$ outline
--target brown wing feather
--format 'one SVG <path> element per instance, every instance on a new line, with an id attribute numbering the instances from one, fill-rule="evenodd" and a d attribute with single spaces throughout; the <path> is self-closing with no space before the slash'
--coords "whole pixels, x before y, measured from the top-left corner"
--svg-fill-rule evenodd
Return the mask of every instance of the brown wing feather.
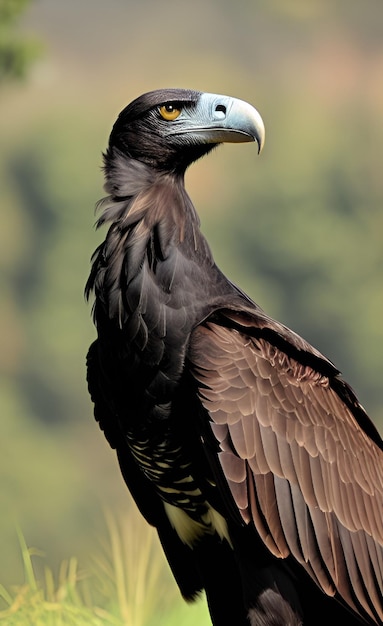
<path id="1" fill-rule="evenodd" d="M 244 325 L 243 332 L 208 321 L 195 330 L 192 336 L 190 353 L 193 374 L 198 381 L 200 398 L 211 418 L 213 431 L 220 444 L 220 461 L 234 499 L 245 522 L 252 520 L 265 543 L 276 556 L 284 558 L 291 553 L 328 595 L 339 593 L 351 607 L 383 621 L 382 581 L 383 577 L 383 452 L 361 427 L 349 406 L 340 397 L 328 377 L 307 364 L 302 363 L 260 336 L 250 334 Z"/>

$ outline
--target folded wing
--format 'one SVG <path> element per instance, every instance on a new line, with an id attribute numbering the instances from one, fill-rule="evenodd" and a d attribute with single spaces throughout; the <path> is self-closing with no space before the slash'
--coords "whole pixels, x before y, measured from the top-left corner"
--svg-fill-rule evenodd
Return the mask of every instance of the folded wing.
<path id="1" fill-rule="evenodd" d="M 367 615 L 379 623 L 383 618 L 383 524 L 383 455 L 376 432 L 350 389 L 327 360 L 292 333 L 285 336 L 282 324 L 273 334 L 262 319 L 234 312 L 227 312 L 209 320 L 195 330 L 192 336 L 190 355 L 193 374 L 198 383 L 200 400 L 211 418 L 211 428 L 220 445 L 219 459 L 233 498 L 245 522 L 252 522 L 270 551 L 278 557 L 284 558 L 291 554 L 328 595 L 339 594 L 347 604 L 362 615 Z"/>

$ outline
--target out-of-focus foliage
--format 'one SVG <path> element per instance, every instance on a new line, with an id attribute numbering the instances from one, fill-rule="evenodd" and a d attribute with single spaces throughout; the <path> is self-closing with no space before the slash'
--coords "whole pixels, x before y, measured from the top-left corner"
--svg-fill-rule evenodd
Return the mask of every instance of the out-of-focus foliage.
<path id="1" fill-rule="evenodd" d="M 111 514 L 107 515 L 108 532 L 103 546 L 96 546 L 92 564 L 88 570 L 82 570 L 74 557 L 61 562 L 56 575 L 46 563 L 41 576 L 36 571 L 36 560 L 46 560 L 38 550 L 27 547 L 24 536 L 18 531 L 24 574 L 24 583 L 10 589 L 0 584 L 0 621 L 6 622 L 8 626 L 24 626 L 28 624 L 39 626 L 177 626 L 181 623 L 186 626 L 197 623 L 201 626 L 210 624 L 207 607 L 201 600 L 192 606 L 186 606 L 170 583 L 170 573 L 152 528 L 143 524 L 135 509 L 129 516 L 119 521 Z"/>
<path id="2" fill-rule="evenodd" d="M 187 175 L 187 186 L 220 267 L 267 311 L 310 340 L 340 367 L 379 426 L 383 418 L 383 392 L 380 374 L 383 348 L 383 186 L 381 170 L 383 151 L 383 6 L 380 0 L 290 0 L 241 0 L 237 4 L 227 0 L 131 1 L 41 0 L 28 6 L 18 32 L 22 41 L 32 37 L 44 43 L 44 58 L 32 66 L 27 83 L 3 82 L 0 106 L 0 178 L 1 200 L 0 258 L 0 387 L 1 401 L 0 475 L 1 489 L 0 544 L 0 581 L 5 584 L 19 582 L 23 573 L 15 531 L 16 520 L 24 530 L 28 543 L 45 549 L 54 572 L 68 555 L 76 554 L 82 564 L 93 551 L 94 537 L 103 534 L 103 505 L 119 512 L 129 510 L 128 497 L 113 454 L 94 421 L 85 383 L 85 354 L 95 334 L 83 293 L 91 254 L 104 233 L 94 233 L 93 207 L 102 194 L 101 154 L 116 115 L 129 101 L 144 91 L 166 86 L 180 86 L 231 94 L 250 101 L 260 110 L 266 125 L 266 146 L 259 158 L 253 145 L 225 146 L 193 167 Z"/>
<path id="3" fill-rule="evenodd" d="M 40 47 L 37 42 L 30 39 L 26 40 L 21 38 L 15 32 L 15 24 L 27 5 L 29 4 L 30 0 L 0 0 L 0 84 L 7 79 L 15 78 L 19 79 L 24 77 L 32 61 L 36 59 L 40 52 Z"/>

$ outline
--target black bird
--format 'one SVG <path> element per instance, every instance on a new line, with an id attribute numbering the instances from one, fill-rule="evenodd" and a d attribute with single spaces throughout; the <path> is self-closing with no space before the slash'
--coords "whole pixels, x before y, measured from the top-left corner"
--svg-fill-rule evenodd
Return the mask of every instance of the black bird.
<path id="1" fill-rule="evenodd" d="M 257 141 L 260 151 L 264 140 L 264 127 L 259 113 L 249 104 L 230 97 L 179 89 L 151 91 L 135 100 L 122 111 L 113 128 L 104 161 L 107 197 L 100 202 L 98 226 L 110 224 L 105 240 L 95 252 L 85 294 L 95 293 L 94 315 L 98 336 L 88 352 L 88 381 L 96 417 L 111 446 L 115 448 L 124 479 L 145 519 L 156 527 L 167 559 L 184 598 L 190 601 L 205 589 L 213 625 L 291 626 L 330 623 L 383 624 L 383 458 L 381 438 L 352 391 L 331 362 L 299 336 L 272 318 L 221 273 L 201 232 L 198 217 L 183 184 L 186 167 L 220 143 Z"/>

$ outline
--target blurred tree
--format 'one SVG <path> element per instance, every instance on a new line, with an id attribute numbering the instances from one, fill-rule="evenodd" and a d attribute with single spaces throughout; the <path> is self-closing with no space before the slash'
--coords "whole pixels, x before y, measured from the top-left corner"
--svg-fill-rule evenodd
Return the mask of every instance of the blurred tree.
<path id="1" fill-rule="evenodd" d="M 15 25 L 19 17 L 31 1 L 29 0 L 0 0 L 0 84 L 9 79 L 20 79 L 24 78 L 29 67 L 39 54 L 41 50 L 40 45 L 34 40 L 22 38 L 15 32 Z"/>

